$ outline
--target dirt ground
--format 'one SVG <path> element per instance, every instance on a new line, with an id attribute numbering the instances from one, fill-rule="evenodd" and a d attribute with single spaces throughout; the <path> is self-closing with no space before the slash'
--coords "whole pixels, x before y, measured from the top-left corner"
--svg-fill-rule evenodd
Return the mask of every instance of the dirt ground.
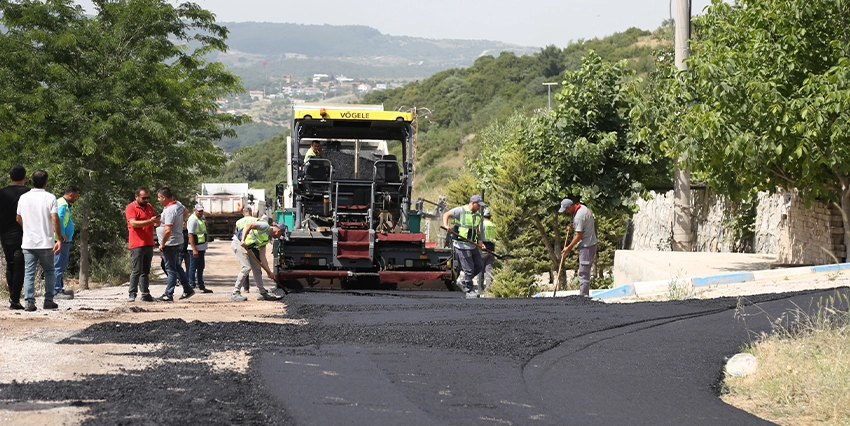
<path id="1" fill-rule="evenodd" d="M 240 265 L 230 249 L 230 241 L 216 241 L 211 243 L 206 259 L 205 281 L 212 294 L 197 294 L 186 301 L 164 302 L 127 302 L 128 285 L 90 290 L 79 291 L 73 300 L 58 300 L 59 309 L 55 311 L 42 310 L 39 297 L 36 312 L 13 311 L 7 309 L 6 300 L 0 311 L 0 383 L 33 382 L 48 380 L 84 380 L 87 375 L 152 368 L 158 363 L 176 362 L 176 360 L 142 357 L 137 354 L 155 351 L 158 345 L 101 344 L 81 345 L 58 345 L 57 343 L 96 323 L 111 322 L 137 323 L 165 319 L 181 319 L 185 321 L 218 322 L 247 321 L 277 323 L 292 323 L 297 321 L 280 318 L 287 311 L 285 302 L 256 301 L 256 291 L 252 285 L 246 302 L 231 302 L 230 297 Z M 0 401 L 0 425 L 26 425 L 39 424 L 72 425 L 85 420 L 85 409 L 31 401 L 24 407 Z M 249 359 L 247 354 L 216 353 L 202 361 L 210 364 L 215 369 L 224 369 L 245 373 Z M 151 293 L 155 298 L 164 292 L 165 280 L 159 279 L 151 283 Z M 155 255 L 153 269 L 158 269 L 159 257 Z M 182 292 L 178 286 L 175 297 Z M 266 279 L 266 285 L 274 286 Z"/>

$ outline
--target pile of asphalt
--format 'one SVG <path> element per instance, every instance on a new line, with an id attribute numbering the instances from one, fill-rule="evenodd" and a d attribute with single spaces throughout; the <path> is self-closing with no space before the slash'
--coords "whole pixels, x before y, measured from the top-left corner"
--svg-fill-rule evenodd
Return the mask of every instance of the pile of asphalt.
<path id="1" fill-rule="evenodd" d="M 354 167 L 355 163 L 355 155 L 353 151 L 347 150 L 331 150 L 329 149 L 324 152 L 324 157 L 331 161 L 334 169 L 334 179 L 355 179 Z M 359 170 L 360 172 L 359 179 L 368 180 L 372 180 L 374 172 L 374 160 L 370 158 L 372 153 L 364 154 L 360 156 Z"/>
<path id="2" fill-rule="evenodd" d="M 520 366 L 558 346 L 573 342 L 581 348 L 581 340 L 594 333 L 611 332 L 663 319 L 668 322 L 736 311 L 744 306 L 788 298 L 789 294 L 770 294 L 751 297 L 744 301 L 733 298 L 611 305 L 579 297 L 548 299 L 493 299 L 463 300 L 458 293 L 392 292 L 353 292 L 345 293 L 302 293 L 286 296 L 287 317 L 307 320 L 305 325 L 246 322 L 211 323 L 166 320 L 137 323 L 98 323 L 59 343 L 70 345 L 113 343 L 137 344 L 160 343 L 158 351 L 139 353 L 134 356 L 174 359 L 202 359 L 222 351 L 246 351 L 250 354 L 296 354 L 306 350 L 341 345 L 376 348 L 397 347 L 484 358 L 496 364 Z M 289 425 L 298 423 L 277 393 L 297 390 L 269 384 L 256 356 L 247 373 L 213 370 L 204 362 L 165 363 L 160 367 L 137 371 L 88 376 L 83 381 L 54 381 L 0 385 L 0 401 L 51 401 L 89 407 L 91 418 L 85 420 L 84 425 L 153 424 L 163 425 L 216 424 Z M 703 376 L 716 377 L 710 395 L 719 393 L 721 362 L 711 359 L 694 368 Z M 712 351 L 733 352 L 746 341 L 746 331 L 712 344 Z M 466 420 L 459 416 L 447 424 L 463 424 Z M 592 416 L 586 424 L 605 424 L 603 416 L 595 423 Z M 538 424 L 556 424 L 553 420 Z"/>

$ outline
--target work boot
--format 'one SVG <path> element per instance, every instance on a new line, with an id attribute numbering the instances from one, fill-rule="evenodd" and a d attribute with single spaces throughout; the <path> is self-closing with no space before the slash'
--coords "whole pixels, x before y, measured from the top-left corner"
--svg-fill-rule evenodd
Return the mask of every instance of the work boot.
<path id="1" fill-rule="evenodd" d="M 279 301 L 281 298 L 277 296 L 271 294 L 267 292 L 263 293 L 260 293 L 257 300 L 264 301 Z"/>
<path id="2" fill-rule="evenodd" d="M 58 309 L 58 304 L 57 304 L 51 300 L 45 300 L 43 304 L 43 309 L 48 310 L 54 310 Z"/>
<path id="3" fill-rule="evenodd" d="M 54 300 L 70 300 L 74 299 L 74 295 L 72 291 L 68 290 L 69 291 L 63 290 L 54 295 Z"/>
<path id="4" fill-rule="evenodd" d="M 236 291 L 232 293 L 231 300 L 232 301 L 240 302 L 245 301 L 248 299 L 240 294 L 242 293 L 238 292 L 240 291 Z"/>
<path id="5" fill-rule="evenodd" d="M 25 311 L 30 312 L 36 311 L 37 309 L 34 302 L 30 301 L 27 301 L 26 304 Z"/>
<path id="6" fill-rule="evenodd" d="M 19 302 L 14 302 L 10 301 L 10 305 L 9 309 L 12 310 L 23 310 L 25 309 L 23 305 Z"/>

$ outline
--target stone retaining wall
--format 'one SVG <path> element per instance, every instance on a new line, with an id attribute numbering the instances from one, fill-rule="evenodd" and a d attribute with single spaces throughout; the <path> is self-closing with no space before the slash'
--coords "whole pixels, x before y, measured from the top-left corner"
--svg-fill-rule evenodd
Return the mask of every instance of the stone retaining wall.
<path id="1" fill-rule="evenodd" d="M 734 209 L 733 203 L 706 190 L 692 190 L 692 197 L 694 221 L 694 252 L 724 252 L 743 251 L 762 254 L 776 254 L 778 264 L 824 264 L 844 261 L 843 227 L 840 210 L 817 202 L 807 209 L 795 191 L 778 190 L 774 193 L 759 193 L 752 239 L 748 241 L 733 241 L 726 224 L 732 217 L 727 213 Z M 626 249 L 638 250 L 672 251 L 673 191 L 663 193 L 652 193 L 652 200 L 638 200 L 639 212 L 632 217 L 631 234 Z"/>

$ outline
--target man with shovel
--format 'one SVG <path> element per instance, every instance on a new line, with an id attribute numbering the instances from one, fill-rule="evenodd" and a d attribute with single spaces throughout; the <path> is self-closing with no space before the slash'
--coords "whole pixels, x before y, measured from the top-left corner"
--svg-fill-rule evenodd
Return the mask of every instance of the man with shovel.
<path id="1" fill-rule="evenodd" d="M 235 288 L 231 297 L 231 301 L 246 301 L 246 297 L 242 296 L 240 291 L 243 281 L 250 271 L 253 275 L 256 286 L 259 292 L 258 300 L 273 301 L 281 300 L 280 298 L 269 293 L 263 285 L 262 269 L 266 270 L 270 279 L 274 280 L 275 278 L 269 267 L 266 257 L 266 247 L 271 239 L 279 239 L 283 232 L 281 228 L 271 225 L 265 221 L 254 221 L 246 224 L 242 230 L 232 242 L 232 247 L 242 267 L 236 281 Z"/>
<path id="2" fill-rule="evenodd" d="M 453 244 L 464 273 L 463 277 L 459 284 L 466 294 L 466 298 L 477 298 L 478 294 L 474 291 L 473 278 L 483 271 L 484 265 L 480 249 L 485 248 L 478 230 L 482 222 L 482 217 L 478 210 L 486 206 L 480 195 L 473 195 L 467 205 L 457 207 L 446 212 L 442 217 L 443 227 L 450 230 L 449 219 L 454 218 L 458 226 L 457 235 L 462 238 L 454 239 Z"/>
<path id="3" fill-rule="evenodd" d="M 593 215 L 589 208 L 573 201 L 569 199 L 563 199 L 558 213 L 562 213 L 566 212 L 572 216 L 573 220 L 572 226 L 575 232 L 575 235 L 571 242 L 562 251 L 562 256 L 566 257 L 574 246 L 578 246 L 579 254 L 579 268 L 578 273 L 580 284 L 580 294 L 585 297 L 589 296 L 590 286 L 590 276 L 591 268 L 596 256 L 598 243 L 596 233 L 595 223 Z"/>

